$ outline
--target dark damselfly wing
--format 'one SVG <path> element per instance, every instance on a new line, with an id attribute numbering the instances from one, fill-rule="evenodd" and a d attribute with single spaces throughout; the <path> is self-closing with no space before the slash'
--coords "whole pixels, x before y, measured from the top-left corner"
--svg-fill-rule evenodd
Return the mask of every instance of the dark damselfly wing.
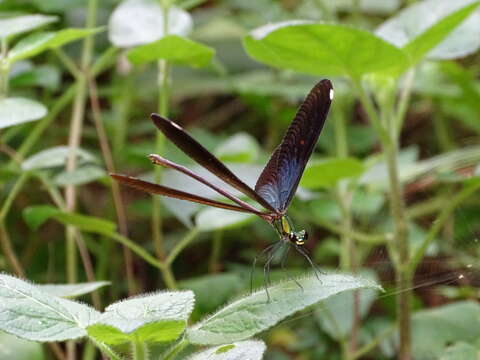
<path id="1" fill-rule="evenodd" d="M 193 202 L 211 206 L 224 209 L 242 212 L 258 214 L 246 208 L 239 206 L 213 200 L 189 193 L 167 187 L 149 182 L 141 180 L 137 178 L 118 174 L 111 174 L 112 177 L 119 182 L 128 186 L 150 193 Z"/>
<path id="2" fill-rule="evenodd" d="M 256 183 L 255 191 L 273 207 L 279 213 L 284 213 L 294 195 L 301 177 L 323 127 L 333 98 L 333 87 L 329 80 L 324 79 L 314 86 L 300 107 L 293 121 L 289 127 L 281 143 L 276 149 Z"/>
<path id="3" fill-rule="evenodd" d="M 276 212 L 276 209 L 253 189 L 246 184 L 234 174 L 218 159 L 187 133 L 177 124 L 156 114 L 152 114 L 151 118 L 159 130 L 161 130 L 169 140 L 170 140 L 186 154 L 199 164 L 224 181 L 257 202 L 265 208 L 272 212 Z"/>

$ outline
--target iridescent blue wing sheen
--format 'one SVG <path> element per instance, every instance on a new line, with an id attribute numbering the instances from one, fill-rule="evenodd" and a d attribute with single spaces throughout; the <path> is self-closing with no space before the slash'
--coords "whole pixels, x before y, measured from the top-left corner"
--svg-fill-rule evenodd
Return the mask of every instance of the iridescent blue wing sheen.
<path id="1" fill-rule="evenodd" d="M 296 191 L 298 184 L 325 122 L 333 97 L 333 88 L 330 80 L 324 79 L 314 86 L 298 110 L 281 143 L 276 149 L 256 183 L 255 191 L 280 213 L 285 212 Z"/>

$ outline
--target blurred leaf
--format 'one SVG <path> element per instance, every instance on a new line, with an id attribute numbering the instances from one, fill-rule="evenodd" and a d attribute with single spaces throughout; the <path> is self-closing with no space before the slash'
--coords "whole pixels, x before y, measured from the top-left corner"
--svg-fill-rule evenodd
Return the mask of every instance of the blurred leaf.
<path id="1" fill-rule="evenodd" d="M 320 193 L 317 198 L 309 202 L 309 207 L 314 220 L 317 218 L 329 221 L 336 221 L 341 219 L 342 215 L 341 210 L 337 202 L 328 194 Z"/>
<path id="2" fill-rule="evenodd" d="M 197 228 L 201 231 L 211 231 L 223 229 L 236 228 L 247 224 L 257 216 L 252 214 L 225 210 L 211 207 L 207 207 L 198 213 L 195 218 L 195 223 Z"/>
<path id="3" fill-rule="evenodd" d="M 416 3 L 401 11 L 394 17 L 388 20 L 377 29 L 376 34 L 395 45 L 406 49 L 412 58 L 412 62 L 416 62 L 429 52 L 429 57 L 445 59 L 462 57 L 476 51 L 480 45 L 480 14 L 476 13 L 455 30 L 459 24 L 473 12 L 478 5 L 479 1 L 469 0 L 450 1 L 446 0 L 428 0 Z"/>
<path id="4" fill-rule="evenodd" d="M 9 335 L 5 333 L 0 333 L 0 358 L 12 360 L 44 360 L 45 358 L 42 344 L 36 342 L 24 340 L 19 338 L 15 336 Z"/>
<path id="5" fill-rule="evenodd" d="M 76 168 L 73 172 L 63 171 L 56 176 L 53 180 L 54 184 L 61 186 L 64 186 L 72 184 L 75 185 L 82 185 L 97 180 L 106 176 L 105 170 L 97 166 L 88 164 L 83 166 Z"/>
<path id="6" fill-rule="evenodd" d="M 103 219 L 91 216 L 82 215 L 77 213 L 65 212 L 57 208 L 47 205 L 41 205 L 39 206 L 32 206 L 28 207 L 23 210 L 23 216 L 25 221 L 30 228 L 36 229 L 49 219 L 52 218 L 66 225 L 72 225 L 83 231 L 104 234 L 113 233 L 116 229 L 116 224 L 108 220 Z"/>
<path id="7" fill-rule="evenodd" d="M 45 32 L 35 33 L 28 36 L 19 41 L 8 53 L 7 59 L 10 63 L 35 56 L 44 51 L 58 48 L 70 42 L 75 41 L 96 33 L 100 32 L 103 28 L 87 29 L 79 29 L 69 28 L 71 29 L 66 29 L 55 32 Z"/>
<path id="8" fill-rule="evenodd" d="M 190 291 L 165 292 L 128 299 L 109 305 L 94 324 L 90 325 L 87 329 L 88 333 L 98 341 L 112 345 L 116 345 L 128 342 L 145 342 L 150 343 L 174 341 L 180 336 L 185 329 L 187 320 L 193 308 L 194 302 L 194 294 Z"/>
<path id="9" fill-rule="evenodd" d="M 43 117 L 47 114 L 47 108 L 42 104 L 36 101 L 24 98 L 19 98 L 8 98 L 0 99 L 0 129 L 7 128 L 7 127 L 24 123 L 39 119 Z"/>
<path id="10" fill-rule="evenodd" d="M 150 43 L 160 39 L 164 36 L 163 11 L 159 3 L 153 0 L 126 0 L 121 3 L 113 12 L 110 18 L 108 26 L 109 30 L 109 39 L 115 46 L 122 47 L 130 47 Z M 188 12 L 173 6 L 170 6 L 168 16 L 168 34 L 183 36 L 187 36 L 191 30 L 193 25 L 192 20 Z"/>
<path id="11" fill-rule="evenodd" d="M 42 291 L 50 294 L 54 296 L 65 298 L 71 298 L 78 297 L 82 295 L 87 294 L 105 286 L 110 285 L 110 281 L 98 281 L 94 282 L 90 282 L 71 284 L 52 284 L 36 285 Z"/>
<path id="12" fill-rule="evenodd" d="M 22 162 L 21 166 L 23 170 L 30 170 L 43 169 L 61 166 L 64 166 L 68 157 L 69 151 L 69 147 L 65 146 L 59 146 L 43 150 L 31 156 Z M 93 162 L 96 160 L 95 157 L 88 152 L 82 149 L 78 148 L 76 151 L 77 160 L 80 164 L 88 162 Z"/>
<path id="13" fill-rule="evenodd" d="M 261 341 L 255 340 L 248 340 L 219 346 L 202 351 L 191 356 L 188 360 L 237 360 L 241 359 L 256 360 L 261 360 L 266 349 L 266 345 Z"/>
<path id="14" fill-rule="evenodd" d="M 403 51 L 385 41 L 366 31 L 341 25 L 311 23 L 304 21 L 288 21 L 282 23 L 270 24 L 256 29 L 244 38 L 244 45 L 248 54 L 258 61 L 276 67 L 293 70 L 314 75 L 343 75 L 357 77 L 369 73 L 388 70 L 393 68 L 404 67 L 407 61 Z"/>
<path id="15" fill-rule="evenodd" d="M 240 132 L 232 136 L 220 144 L 216 149 L 214 153 L 221 161 L 226 162 L 242 162 L 246 163 L 255 161 L 258 157 L 259 147 L 257 141 L 250 135 L 244 132 Z"/>
<path id="16" fill-rule="evenodd" d="M 355 7 L 358 6 L 361 11 L 366 13 L 373 14 L 390 14 L 399 8 L 401 4 L 401 0 L 359 0 L 357 5 L 354 0 L 337 0 L 331 4 L 337 11 L 355 11 Z"/>
<path id="17" fill-rule="evenodd" d="M 79 338 L 86 335 L 85 328 L 93 322 L 100 314 L 89 306 L 53 296 L 24 281 L 8 275 L 0 274 L 0 312 L 2 316 L 0 323 L 0 330 L 17 336 L 24 339 L 38 341 L 60 341 Z"/>
<path id="18" fill-rule="evenodd" d="M 329 188 L 333 187 L 342 179 L 354 177 L 361 175 L 365 170 L 363 163 L 353 158 L 334 158 L 320 161 L 311 161 L 307 167 L 300 182 L 300 186 L 310 189 Z"/>
<path id="19" fill-rule="evenodd" d="M 381 209 L 385 202 L 385 198 L 384 194 L 379 192 L 366 190 L 356 189 L 353 195 L 352 202 L 351 206 L 354 213 L 360 216 L 367 216 L 376 214 Z"/>
<path id="20" fill-rule="evenodd" d="M 293 281 L 285 281 L 269 287 L 271 302 L 267 300 L 267 295 L 264 289 L 257 291 L 246 297 L 241 298 L 199 323 L 187 330 L 187 339 L 194 344 L 210 345 L 227 344 L 233 341 L 243 340 L 269 328 L 288 316 L 298 311 L 341 292 L 362 288 L 381 289 L 374 282 L 362 278 L 339 274 L 320 275 L 320 281 L 314 276 L 305 277 L 298 280 L 304 289 L 299 288 Z"/>
<path id="21" fill-rule="evenodd" d="M 470 344 L 463 342 L 458 342 L 446 348 L 444 352 L 440 357 L 439 360 L 467 360 L 469 359 L 473 360 L 478 358 L 480 354 L 480 350 L 474 346 Z"/>
<path id="22" fill-rule="evenodd" d="M 13 87 L 25 87 L 27 88 L 35 86 L 40 86 L 52 91 L 57 90 L 60 84 L 60 70 L 55 66 L 46 64 L 46 65 L 35 66 L 15 74 L 15 76 L 11 71 L 10 85 Z"/>
<path id="23" fill-rule="evenodd" d="M 135 65 L 140 65 L 161 59 L 169 60 L 174 63 L 196 67 L 203 67 L 209 64 L 214 54 L 214 49 L 202 44 L 178 35 L 168 35 L 154 42 L 139 46 L 129 51 L 127 54 L 128 59 Z"/>
<path id="24" fill-rule="evenodd" d="M 29 31 L 53 22 L 57 21 L 58 18 L 55 16 L 37 15 L 26 15 L 0 19 L 0 38 L 7 38 L 13 35 L 17 35 L 21 33 Z"/>
<path id="25" fill-rule="evenodd" d="M 438 358 L 444 354 L 445 349 L 448 345 L 459 341 L 472 342 L 479 338 L 480 334 L 480 304 L 469 301 L 458 302 L 426 310 L 419 311 L 412 316 L 412 338 L 413 342 L 412 347 L 413 357 L 417 359 Z"/>
<path id="26" fill-rule="evenodd" d="M 354 291 L 348 291 L 333 296 L 325 300 L 315 311 L 315 315 L 321 327 L 328 335 L 337 340 L 341 340 L 348 337 L 352 330 L 353 325 Z M 370 310 L 370 308 L 377 297 L 377 291 L 370 289 L 358 289 L 359 303 L 359 312 L 360 318 L 364 318 Z M 369 270 L 361 271 L 362 275 L 374 281 L 377 281 L 375 273 Z"/>
<path id="27" fill-rule="evenodd" d="M 242 282 L 239 276 L 234 273 L 220 273 L 218 274 L 211 274 L 199 277 L 196 277 L 181 281 L 179 284 L 180 288 L 192 290 L 195 294 L 195 310 L 202 314 L 209 313 L 225 303 L 242 288 Z"/>

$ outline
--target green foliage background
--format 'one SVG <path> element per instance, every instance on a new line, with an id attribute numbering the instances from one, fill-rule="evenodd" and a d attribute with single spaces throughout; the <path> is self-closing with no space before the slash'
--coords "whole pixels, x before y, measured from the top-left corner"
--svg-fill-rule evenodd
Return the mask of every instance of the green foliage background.
<path id="1" fill-rule="evenodd" d="M 0 357 L 7 353 L 9 359 L 100 358 L 99 350 L 110 357 L 220 359 L 246 358 L 259 359 L 475 359 L 480 352 L 479 252 L 476 234 L 479 230 L 480 94 L 480 13 L 478 1 L 322 0 L 245 1 L 165 0 L 5 0 L 0 3 L 0 270 L 43 285 L 34 285 L 0 274 Z M 288 213 L 298 228 L 311 233 L 306 247 L 315 262 L 327 272 L 319 283 L 314 276 L 302 278 L 311 267 L 298 253 L 289 257 L 286 274 L 278 265 L 271 271 L 273 304 L 265 302 L 263 270 L 257 270 L 252 280 L 258 291 L 250 294 L 250 264 L 263 248 L 277 240 L 274 230 L 256 217 L 148 195 L 117 185 L 107 174 L 111 172 L 131 174 L 189 192 L 217 199 L 217 194 L 171 170 L 154 168 L 146 156 L 153 152 L 185 165 L 219 185 L 220 181 L 190 160 L 158 132 L 148 117 L 155 111 L 180 124 L 246 182 L 252 186 L 306 94 L 320 78 L 331 78 L 336 93 L 327 123 Z M 60 341 L 86 337 L 91 340 L 44 345 L 27 342 L 9 334 L 35 341 Z M 169 292 L 117 301 L 161 289 Z M 290 277 L 300 275 L 303 291 Z M 64 298 L 79 297 L 91 307 Z M 59 325 L 61 336 L 48 329 Z"/>

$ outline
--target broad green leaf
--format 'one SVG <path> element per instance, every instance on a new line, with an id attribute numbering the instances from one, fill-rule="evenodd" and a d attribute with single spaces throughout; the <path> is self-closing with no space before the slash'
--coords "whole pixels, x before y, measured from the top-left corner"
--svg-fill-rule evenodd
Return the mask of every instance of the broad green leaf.
<path id="1" fill-rule="evenodd" d="M 51 295 L 29 283 L 8 275 L 0 274 L 0 330 L 28 340 L 39 341 L 61 341 L 83 337 L 87 334 L 85 329 L 98 318 L 100 314 L 88 306 Z"/>
<path id="2" fill-rule="evenodd" d="M 246 133 L 241 132 L 232 136 L 223 142 L 217 147 L 215 151 L 215 155 L 222 161 L 227 162 L 251 162 L 255 161 L 258 156 L 259 147 L 257 141 L 250 135 Z"/>
<path id="3" fill-rule="evenodd" d="M 414 358 L 423 359 L 438 358 L 444 354 L 445 347 L 458 341 L 471 342 L 477 340 L 480 336 L 480 304 L 468 301 L 458 302 L 431 309 L 419 311 L 412 316 L 412 350 Z"/>
<path id="4" fill-rule="evenodd" d="M 71 284 L 54 284 L 36 285 L 42 291 L 58 297 L 67 298 L 72 298 L 87 294 L 105 286 L 110 285 L 110 282 L 106 281 L 98 281 L 94 282 L 90 282 Z"/>
<path id="5" fill-rule="evenodd" d="M 200 231 L 210 231 L 222 229 L 234 228 L 242 226 L 248 223 L 257 216 L 252 214 L 246 213 L 242 213 L 234 211 L 226 211 L 222 209 L 214 208 L 205 208 L 198 213 L 195 218 L 195 223 L 197 227 Z"/>
<path id="6" fill-rule="evenodd" d="M 187 330 L 187 337 L 192 344 L 213 345 L 225 344 L 249 338 L 260 332 L 269 328 L 288 316 L 318 302 L 345 291 L 364 288 L 381 289 L 377 284 L 370 280 L 349 275 L 337 274 L 321 275 L 318 280 L 314 275 L 298 279 L 302 289 L 292 280 L 282 282 L 268 288 L 271 299 L 269 303 L 265 289 L 257 291 L 248 296 L 235 301 L 216 313 Z"/>
<path id="7" fill-rule="evenodd" d="M 36 15 L 25 15 L 23 16 L 19 16 L 8 18 L 0 19 L 0 38 L 4 38 L 8 37 L 32 30 L 50 23 L 57 21 L 58 18 L 56 16 Z"/>
<path id="8" fill-rule="evenodd" d="M 336 185 L 342 179 L 355 177 L 361 175 L 365 170 L 363 163 L 353 158 L 333 158 L 331 159 L 310 162 L 306 168 L 300 183 L 301 186 L 311 189 L 326 188 L 330 188 Z"/>
<path id="9" fill-rule="evenodd" d="M 122 2 L 113 12 L 109 20 L 108 28 L 110 41 L 116 46 L 121 47 L 129 47 L 151 43 L 164 37 L 163 11 L 158 1 L 152 0 L 128 0 Z M 189 13 L 174 6 L 170 6 L 168 16 L 168 34 L 183 36 L 188 35 L 192 29 L 193 23 Z"/>
<path id="10" fill-rule="evenodd" d="M 36 342 L 24 340 L 14 336 L 3 333 L 0 333 L 0 358 L 4 359 L 13 360 L 44 360 L 45 358 L 42 344 Z"/>
<path id="11" fill-rule="evenodd" d="M 415 63 L 428 53 L 430 58 L 452 59 L 470 54 L 480 47 L 480 13 L 472 14 L 479 2 L 474 0 L 460 0 L 456 1 L 444 0 L 428 0 L 415 3 L 384 23 L 377 29 L 376 34 L 386 40 L 399 47 L 405 47 Z"/>
<path id="12" fill-rule="evenodd" d="M 88 164 L 77 168 L 72 172 L 63 171 L 54 177 L 53 182 L 57 185 L 62 186 L 71 185 L 69 184 L 78 185 L 82 185 L 97 180 L 106 176 L 105 170 L 95 165 Z"/>
<path id="13" fill-rule="evenodd" d="M 55 167 L 64 166 L 66 163 L 70 149 L 66 146 L 57 146 L 39 152 L 31 156 L 22 162 L 22 170 L 33 170 L 50 168 Z M 77 160 L 80 164 L 88 162 L 93 162 L 96 160 L 95 157 L 88 152 L 79 148 L 76 150 Z"/>
<path id="14" fill-rule="evenodd" d="M 76 213 L 64 212 L 57 208 L 47 205 L 41 205 L 39 206 L 31 206 L 24 209 L 23 214 L 24 219 L 31 228 L 36 229 L 46 221 L 52 218 L 65 225 L 72 225 L 83 231 L 104 234 L 113 233 L 116 229 L 116 224 L 110 221 L 100 218 L 78 214 Z"/>
<path id="15" fill-rule="evenodd" d="M 256 340 L 248 340 L 215 347 L 202 351 L 191 356 L 188 360 L 237 360 L 241 359 L 256 360 L 261 360 L 266 349 L 266 346 L 264 342 Z"/>
<path id="16" fill-rule="evenodd" d="M 128 59 L 135 65 L 139 65 L 154 61 L 161 59 L 165 59 L 177 64 L 186 65 L 193 67 L 202 67 L 209 64 L 214 54 L 214 50 L 207 46 L 186 38 L 176 35 L 168 35 L 156 41 L 151 43 L 139 46 L 129 51 L 127 54 Z"/>
<path id="17" fill-rule="evenodd" d="M 353 325 L 354 291 L 348 291 L 333 296 L 325 300 L 315 311 L 315 315 L 319 322 L 322 329 L 334 339 L 339 340 L 346 338 L 351 332 Z M 359 313 L 361 319 L 366 315 L 377 296 L 377 291 L 370 289 L 358 289 L 359 303 Z M 375 274 L 369 270 L 366 274 L 361 274 L 372 279 L 376 278 Z"/>
<path id="18" fill-rule="evenodd" d="M 472 345 L 465 342 L 458 342 L 445 349 L 439 360 L 467 360 L 469 359 L 474 360 L 479 358 L 480 354 L 480 349 Z"/>
<path id="19" fill-rule="evenodd" d="M 43 117 L 47 114 L 47 108 L 42 104 L 36 101 L 24 98 L 11 97 L 13 98 L 8 98 L 0 99 L 0 129 L 6 128 L 12 126 L 39 119 Z"/>
<path id="20" fill-rule="evenodd" d="M 342 25 L 325 24 L 302 21 L 289 21 L 280 23 L 270 24 L 256 29 L 244 38 L 244 46 L 251 57 L 258 61 L 276 67 L 293 70 L 314 75 L 344 75 L 357 77 L 369 73 L 399 68 L 403 68 L 407 63 L 404 52 L 389 43 L 369 32 Z"/>
<path id="21" fill-rule="evenodd" d="M 59 32 L 45 32 L 35 33 L 26 37 L 21 40 L 9 51 L 7 59 L 10 63 L 35 56 L 46 50 L 58 48 L 70 42 L 75 41 L 96 33 L 102 30 L 101 28 L 91 29 L 79 29 L 71 28 L 58 31 Z"/>
<path id="22" fill-rule="evenodd" d="M 147 342 L 152 343 L 173 341 L 177 339 L 185 329 L 187 324 L 187 320 L 193 308 L 194 302 L 194 294 L 190 291 L 176 292 L 165 292 L 129 299 L 110 305 L 96 322 L 88 328 L 89 335 L 100 341 L 111 345 L 115 345 L 133 341 L 138 342 Z"/>

